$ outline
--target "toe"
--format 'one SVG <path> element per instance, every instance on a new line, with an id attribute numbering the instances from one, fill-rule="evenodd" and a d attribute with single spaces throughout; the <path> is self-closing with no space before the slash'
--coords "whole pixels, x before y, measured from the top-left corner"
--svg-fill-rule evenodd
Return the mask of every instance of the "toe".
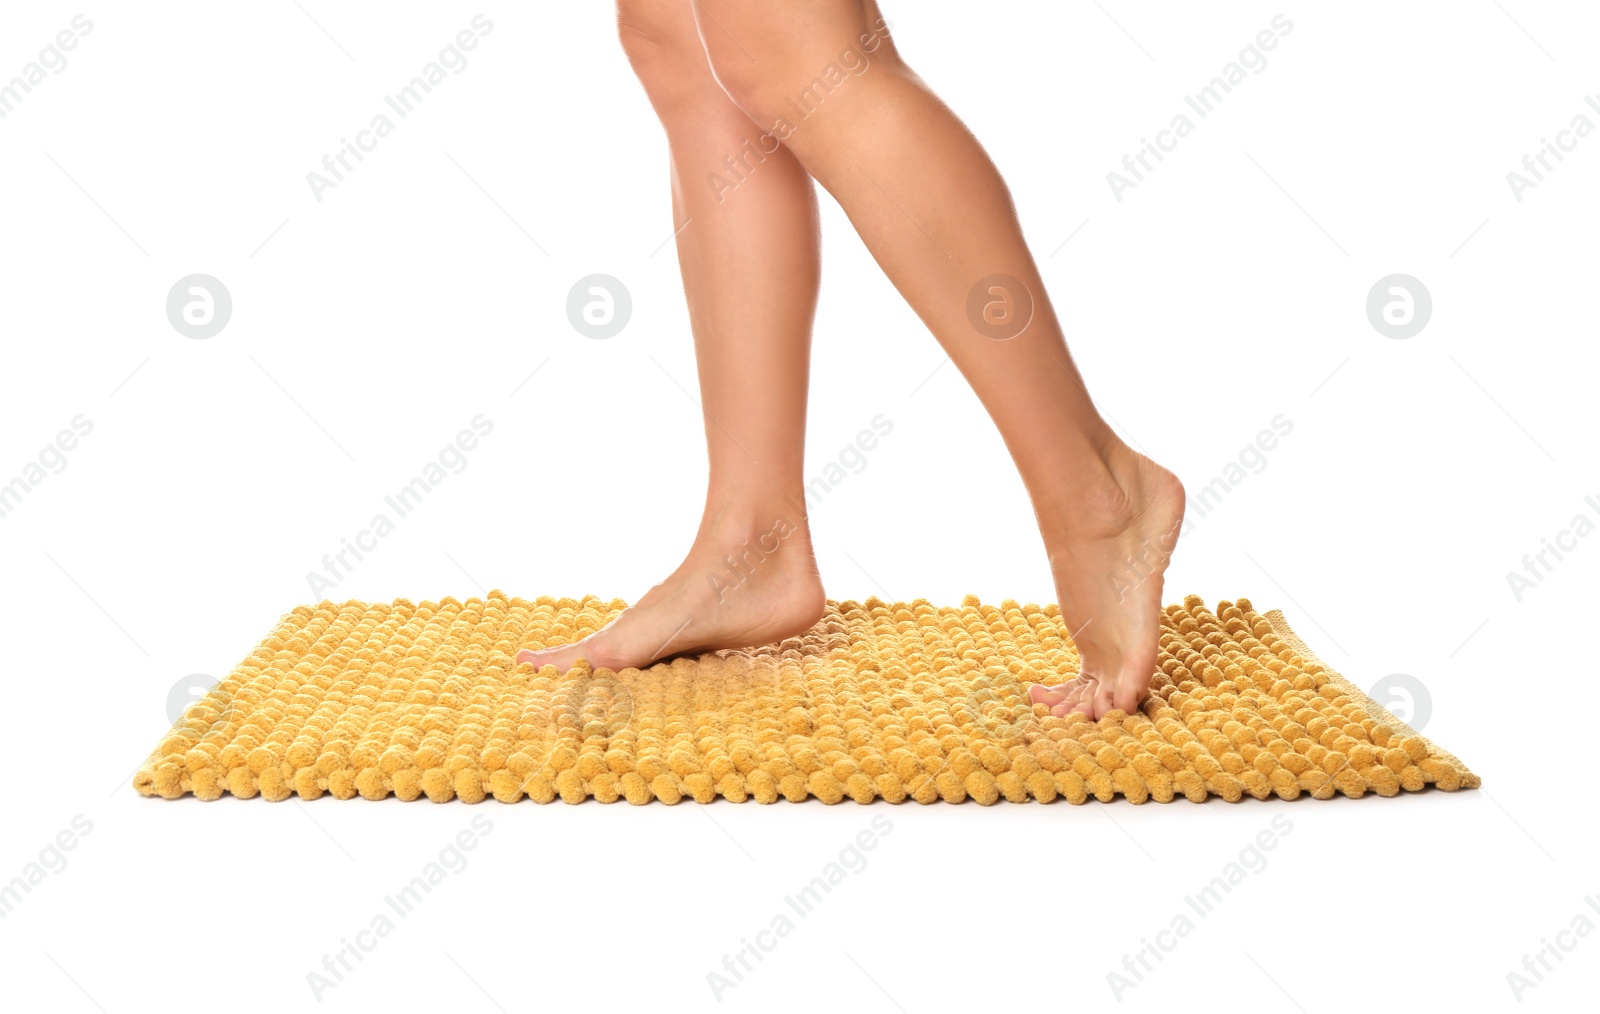
<path id="1" fill-rule="evenodd" d="M 1061 718 L 1073 713 L 1091 714 L 1084 709 L 1089 706 L 1096 682 L 1079 677 L 1049 690 L 1056 699 L 1049 701 L 1051 714 Z"/>
<path id="2" fill-rule="evenodd" d="M 1100 680 L 1095 687 L 1092 696 L 1092 713 L 1090 717 L 1098 720 L 1115 708 L 1115 691 L 1112 682 L 1108 680 Z"/>
<path id="3" fill-rule="evenodd" d="M 1053 714 L 1063 714 L 1068 713 L 1081 703 L 1091 699 L 1097 682 L 1093 678 L 1076 677 L 1054 687 L 1045 688 L 1040 700 L 1050 706 Z M 1064 705 L 1066 710 L 1058 712 L 1054 709 Z"/>
<path id="4" fill-rule="evenodd" d="M 1130 715 L 1138 713 L 1142 702 L 1146 695 L 1140 687 L 1137 681 L 1123 681 L 1116 689 L 1113 700 L 1115 706 Z"/>
<path id="5" fill-rule="evenodd" d="M 1028 697 L 1030 704 L 1043 704 L 1053 707 L 1062 703 L 1071 695 L 1071 683 L 1065 683 L 1052 686 L 1046 686 L 1042 684 L 1032 684 L 1028 690 Z"/>

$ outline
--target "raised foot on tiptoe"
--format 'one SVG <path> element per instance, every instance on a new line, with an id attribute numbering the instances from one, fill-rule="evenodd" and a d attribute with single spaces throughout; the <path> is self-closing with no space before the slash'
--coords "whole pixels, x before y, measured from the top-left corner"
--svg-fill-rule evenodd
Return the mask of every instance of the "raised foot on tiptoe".
<path id="1" fill-rule="evenodd" d="M 1078 503 L 1045 536 L 1060 601 L 1061 616 L 1080 653 L 1081 665 L 1078 677 L 1054 686 L 1033 685 L 1029 690 L 1030 702 L 1046 704 L 1054 716 L 1080 713 L 1096 721 L 1115 709 L 1133 714 L 1147 698 L 1159 651 L 1163 577 L 1181 529 L 1185 504 L 1184 489 L 1175 475 L 1141 455 L 1126 449 L 1114 455 L 1110 470 L 1115 483 Z"/>
<path id="2" fill-rule="evenodd" d="M 826 605 L 823 589 L 809 548 L 802 539 L 763 554 L 752 539 L 751 546 L 740 545 L 734 553 L 695 551 L 675 572 L 601 629 L 573 644 L 519 652 L 516 661 L 540 668 L 550 664 L 565 672 L 583 658 L 594 668 L 642 668 L 668 657 L 771 644 L 806 632 L 823 616 Z"/>

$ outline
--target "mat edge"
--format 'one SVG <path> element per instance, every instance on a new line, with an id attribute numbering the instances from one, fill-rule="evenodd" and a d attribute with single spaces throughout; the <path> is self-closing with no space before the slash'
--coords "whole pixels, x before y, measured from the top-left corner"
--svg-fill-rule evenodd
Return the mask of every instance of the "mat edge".
<path id="1" fill-rule="evenodd" d="M 1481 787 L 1481 779 L 1456 756 L 1401 720 L 1315 653 L 1289 623 L 1281 609 L 1274 609 L 1261 614 L 1279 635 L 1299 654 L 1321 666 L 1335 685 L 1362 704 L 1369 713 L 1387 715 L 1402 734 L 1420 739 L 1429 750 L 1430 755 L 1452 765 L 1462 773 L 1461 789 L 1475 789 Z"/>

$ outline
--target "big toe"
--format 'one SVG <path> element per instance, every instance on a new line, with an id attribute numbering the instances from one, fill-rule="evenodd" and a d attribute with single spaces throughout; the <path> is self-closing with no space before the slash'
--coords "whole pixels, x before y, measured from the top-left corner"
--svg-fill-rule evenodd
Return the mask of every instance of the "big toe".
<path id="1" fill-rule="evenodd" d="M 557 657 L 559 649 L 544 649 L 540 650 L 528 649 L 522 649 L 516 657 L 517 664 L 530 663 L 537 669 L 542 669 L 545 665 L 559 664 Z"/>
<path id="2" fill-rule="evenodd" d="M 1113 696 L 1113 702 L 1115 706 L 1131 716 L 1138 713 L 1146 696 L 1145 690 L 1136 682 L 1122 682 L 1118 686 Z"/>
<path id="3" fill-rule="evenodd" d="M 1062 703 L 1068 698 L 1071 688 L 1069 684 L 1064 683 L 1053 686 L 1046 686 L 1042 684 L 1031 684 L 1028 690 L 1028 699 L 1031 704 L 1044 704 L 1053 707 Z"/>

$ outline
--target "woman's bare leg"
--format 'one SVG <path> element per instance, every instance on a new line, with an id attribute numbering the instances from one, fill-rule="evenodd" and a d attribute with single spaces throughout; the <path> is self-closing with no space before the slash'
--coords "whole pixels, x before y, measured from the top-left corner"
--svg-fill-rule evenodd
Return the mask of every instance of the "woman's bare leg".
<path id="1" fill-rule="evenodd" d="M 1127 447 L 1099 416 L 1072 361 L 1002 178 L 973 135 L 900 58 L 873 0 L 806 0 L 802 3 L 692 0 L 704 45 L 719 83 L 757 125 L 770 131 L 841 204 L 881 267 L 934 334 L 994 418 L 1027 486 L 1047 546 L 1063 615 L 1083 656 L 1082 676 L 1054 688 L 1035 687 L 1031 694 L 1060 714 L 1073 710 L 1098 718 L 1115 708 L 1131 711 L 1140 705 L 1156 667 L 1163 575 L 1182 520 L 1184 493 L 1175 475 Z"/>
<path id="2" fill-rule="evenodd" d="M 707 502 L 697 537 L 683 564 L 605 629 L 575 644 L 545 651 L 523 651 L 517 661 L 567 668 L 580 657 L 609 668 L 641 666 L 671 654 L 769 643 L 804 632 L 820 618 L 826 602 L 813 557 L 803 497 L 803 447 L 811 329 L 819 282 L 817 206 L 812 180 L 789 152 L 768 141 L 713 79 L 687 0 L 619 0 L 618 15 L 622 44 L 667 134 L 671 154 L 673 223 L 694 338 L 710 463 Z"/>

